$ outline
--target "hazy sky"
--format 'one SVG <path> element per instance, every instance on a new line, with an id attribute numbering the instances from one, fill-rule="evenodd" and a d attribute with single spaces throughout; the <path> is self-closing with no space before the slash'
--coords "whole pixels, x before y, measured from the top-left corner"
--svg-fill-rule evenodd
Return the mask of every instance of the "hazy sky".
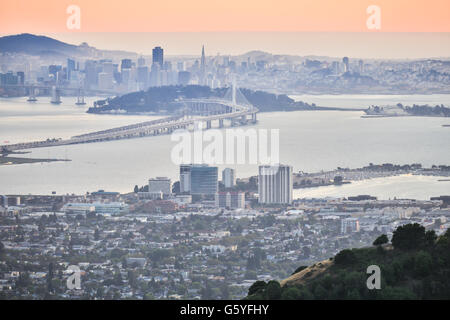
<path id="1" fill-rule="evenodd" d="M 66 22 L 70 14 L 66 11 L 71 4 L 79 7 L 82 32 L 183 32 L 230 31 L 368 31 L 366 23 L 368 17 L 367 8 L 373 4 L 381 9 L 381 31 L 408 32 L 450 32 L 450 0 L 444 0 L 94 0 L 1 0 L 0 5 L 0 30 L 5 33 L 30 32 L 57 32 L 68 31 Z"/>
<path id="2" fill-rule="evenodd" d="M 346 56 L 358 58 L 413 58 L 450 57 L 450 33 L 391 33 L 343 32 L 339 33 L 317 32 L 203 32 L 181 33 L 174 32 L 160 33 L 122 33 L 118 32 L 104 33 L 89 32 L 85 33 L 49 33 L 45 35 L 74 44 L 85 42 L 100 49 L 113 49 L 134 51 L 141 54 L 150 55 L 152 47 L 163 46 L 166 55 L 194 54 L 199 55 L 201 51 L 201 46 L 205 45 L 206 55 L 214 55 L 241 54 L 253 50 L 261 50 L 276 54 L 340 56 Z"/>
<path id="3" fill-rule="evenodd" d="M 84 41 L 100 49 L 122 49 L 148 54 L 155 45 L 162 45 L 168 54 L 199 54 L 201 46 L 205 45 L 208 55 L 245 53 L 250 50 L 261 50 L 280 54 L 344 56 L 367 58 L 418 58 L 450 56 L 450 0 L 158 0 L 0 0 L 0 32 L 4 34 L 31 33 L 46 34 L 68 42 L 78 44 Z M 379 29 L 369 29 L 367 23 L 374 12 L 367 9 L 374 4 L 379 10 Z M 78 22 L 75 30 L 70 22 L 74 14 Z M 76 5 L 76 14 L 70 9 L 72 5 Z"/>

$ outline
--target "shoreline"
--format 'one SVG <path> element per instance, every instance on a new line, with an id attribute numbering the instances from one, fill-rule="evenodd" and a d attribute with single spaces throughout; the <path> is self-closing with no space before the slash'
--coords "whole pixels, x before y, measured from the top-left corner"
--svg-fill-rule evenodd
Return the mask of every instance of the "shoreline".
<path id="1" fill-rule="evenodd" d="M 0 167 L 3 166 L 14 165 L 32 163 L 42 163 L 49 162 L 66 161 L 70 161 L 72 160 L 66 159 L 56 159 L 48 158 L 50 159 L 42 158 L 24 158 L 16 157 L 0 156 Z"/>

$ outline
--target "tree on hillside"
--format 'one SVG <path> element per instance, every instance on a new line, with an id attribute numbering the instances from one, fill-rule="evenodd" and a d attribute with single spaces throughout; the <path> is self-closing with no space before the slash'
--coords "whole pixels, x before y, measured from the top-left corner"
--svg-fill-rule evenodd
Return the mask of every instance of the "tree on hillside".
<path id="1" fill-rule="evenodd" d="M 301 266 L 297 268 L 292 274 L 293 275 L 309 267 L 305 266 Z"/>
<path id="2" fill-rule="evenodd" d="M 425 245 L 428 247 L 432 247 L 434 246 L 437 239 L 437 236 L 434 230 L 430 230 L 425 233 Z"/>
<path id="3" fill-rule="evenodd" d="M 412 224 L 408 224 L 403 226 L 400 226 L 393 232 L 392 243 L 395 249 L 405 250 L 409 250 L 418 249 L 422 247 L 426 244 L 425 228 L 417 223 Z"/>
<path id="4" fill-rule="evenodd" d="M 272 280 L 268 282 L 266 289 L 266 293 L 267 299 L 272 300 L 276 300 L 280 299 L 281 295 L 281 288 L 280 284 L 276 281 L 274 280 Z"/>
<path id="5" fill-rule="evenodd" d="M 356 256 L 354 252 L 352 250 L 348 249 L 345 249 L 341 251 L 336 255 L 334 260 L 337 265 L 350 265 L 356 261 Z"/>
<path id="6" fill-rule="evenodd" d="M 248 291 L 248 295 L 252 295 L 255 294 L 260 291 L 264 291 L 265 290 L 267 285 L 265 281 L 255 281 L 250 287 Z"/>
<path id="7" fill-rule="evenodd" d="M 381 235 L 377 238 L 376 239 L 373 243 L 374 246 L 379 246 L 385 244 L 389 242 L 389 240 L 387 236 L 388 235 L 383 234 Z"/>

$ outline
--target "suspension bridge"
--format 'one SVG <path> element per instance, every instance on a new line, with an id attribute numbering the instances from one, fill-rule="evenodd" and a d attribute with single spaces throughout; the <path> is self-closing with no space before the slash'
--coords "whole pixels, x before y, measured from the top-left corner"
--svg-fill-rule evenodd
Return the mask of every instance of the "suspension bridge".
<path id="1" fill-rule="evenodd" d="M 213 128 L 213 124 L 217 123 L 216 127 L 222 128 L 227 124 L 234 126 L 253 124 L 257 122 L 256 116 L 258 109 L 251 104 L 245 97 L 240 90 L 234 85 L 227 90 L 224 98 L 185 99 L 179 101 L 180 105 L 179 113 L 177 115 L 155 120 L 138 123 L 74 136 L 68 139 L 54 138 L 40 141 L 20 143 L 0 146 L 0 152 L 5 153 L 26 149 L 57 146 L 74 144 L 98 142 L 168 134 L 172 133 L 175 129 L 183 129 L 192 130 L 202 123 L 202 128 L 207 129 Z"/>

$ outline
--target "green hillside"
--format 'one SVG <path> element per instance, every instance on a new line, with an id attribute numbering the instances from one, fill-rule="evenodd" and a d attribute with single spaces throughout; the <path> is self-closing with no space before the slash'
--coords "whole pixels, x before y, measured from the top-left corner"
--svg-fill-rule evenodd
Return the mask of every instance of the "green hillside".
<path id="1" fill-rule="evenodd" d="M 170 112 L 174 112 L 182 106 L 176 102 L 180 99 L 205 98 L 220 98 L 224 96 L 228 88 L 218 88 L 212 89 L 206 86 L 194 85 L 188 85 L 186 86 L 173 86 L 151 87 L 146 91 L 141 91 L 129 93 L 124 95 L 105 100 L 97 101 L 95 107 L 89 108 L 88 113 L 99 113 L 108 112 L 114 110 L 123 110 L 129 112 L 159 112 L 163 110 Z M 336 108 L 317 107 L 315 104 L 310 104 L 300 101 L 296 101 L 283 94 L 279 95 L 261 91 L 255 91 L 247 89 L 241 89 L 241 91 L 248 101 L 258 108 L 260 112 L 279 111 L 312 110 L 335 110 Z"/>
<path id="2" fill-rule="evenodd" d="M 299 267 L 290 278 L 284 280 L 280 283 L 274 280 L 267 283 L 263 281 L 257 281 L 249 289 L 247 299 L 287 300 L 330 299 L 346 300 L 369 299 L 384 299 L 388 300 L 407 299 L 450 299 L 450 228 L 442 236 L 437 237 L 434 231 L 426 231 L 424 227 L 418 224 L 408 224 L 397 228 L 394 232 L 390 245 L 386 235 L 382 235 L 374 241 L 374 246 L 369 248 L 353 249 L 345 249 L 338 253 L 335 257 L 308 267 Z M 376 265 L 380 267 L 381 275 L 381 288 L 369 290 L 366 283 L 371 274 L 366 272 L 369 265 Z"/>

